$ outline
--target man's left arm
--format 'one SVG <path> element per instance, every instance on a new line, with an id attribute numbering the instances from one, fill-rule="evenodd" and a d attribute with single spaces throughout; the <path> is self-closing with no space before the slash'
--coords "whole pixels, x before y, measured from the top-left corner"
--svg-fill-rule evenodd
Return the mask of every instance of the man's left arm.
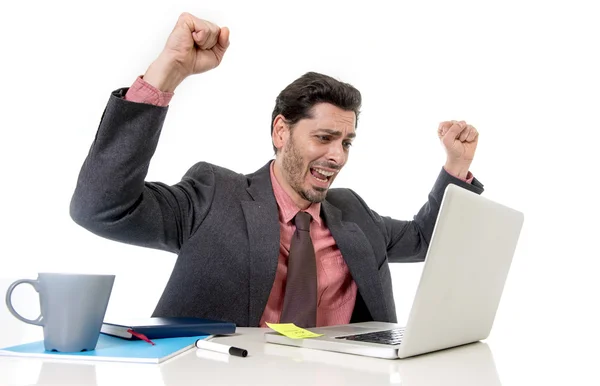
<path id="1" fill-rule="evenodd" d="M 476 150 L 479 135 L 476 129 L 462 121 L 447 121 L 440 124 L 438 128 L 438 136 L 447 154 L 447 160 L 428 196 L 428 200 L 414 217 L 412 221 L 406 221 L 396 220 L 389 217 L 382 217 L 386 235 L 388 261 L 393 262 L 419 262 L 424 261 L 434 228 L 445 190 L 448 184 L 454 184 L 479 194 L 483 192 L 483 185 L 472 174 L 469 170 Z"/>

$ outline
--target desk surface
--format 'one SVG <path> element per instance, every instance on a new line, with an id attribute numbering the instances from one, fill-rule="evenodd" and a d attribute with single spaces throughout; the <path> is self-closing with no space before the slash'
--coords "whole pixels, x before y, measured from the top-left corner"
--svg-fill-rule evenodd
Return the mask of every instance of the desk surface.
<path id="1" fill-rule="evenodd" d="M 572 368 L 564 367 L 567 362 L 561 358 L 549 363 L 548 358 L 560 358 L 538 344 L 522 341 L 520 346 L 509 347 L 515 343 L 498 344 L 499 350 L 495 352 L 493 342 L 482 342 L 402 360 L 388 360 L 269 344 L 264 342 L 263 335 L 268 329 L 248 328 L 239 328 L 235 336 L 221 337 L 214 340 L 245 348 L 249 351 L 249 357 L 241 358 L 195 349 L 186 352 L 159 365 L 109 362 L 76 363 L 28 358 L 0 357 L 0 385 L 112 385 L 179 386 L 205 384 L 216 385 L 258 384 L 265 385 L 391 385 L 414 386 L 446 385 L 479 386 L 554 384 L 598 385 L 596 378 L 592 378 L 590 368 L 581 367 L 590 373 L 580 371 L 571 372 Z"/>

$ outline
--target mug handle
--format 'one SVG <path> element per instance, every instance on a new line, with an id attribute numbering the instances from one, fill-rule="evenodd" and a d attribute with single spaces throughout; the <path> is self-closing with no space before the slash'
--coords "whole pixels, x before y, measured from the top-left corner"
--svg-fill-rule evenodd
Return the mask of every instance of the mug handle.
<path id="1" fill-rule="evenodd" d="M 21 279 L 12 283 L 9 287 L 6 294 L 6 304 L 11 314 L 20 320 L 26 323 L 41 326 L 43 326 L 43 317 L 40 313 L 40 316 L 34 320 L 28 319 L 21 316 L 14 308 L 11 301 L 12 291 L 20 284 L 26 283 L 32 285 L 38 293 L 38 286 L 39 282 L 36 280 L 25 279 Z"/>

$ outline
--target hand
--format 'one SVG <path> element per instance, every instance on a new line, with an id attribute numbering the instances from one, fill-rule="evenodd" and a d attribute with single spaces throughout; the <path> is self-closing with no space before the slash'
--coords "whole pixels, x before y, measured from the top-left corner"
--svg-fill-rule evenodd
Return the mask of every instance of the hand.
<path id="1" fill-rule="evenodd" d="M 479 132 L 471 125 L 467 125 L 465 121 L 448 121 L 440 123 L 438 130 L 438 136 L 446 151 L 447 157 L 445 168 L 449 173 L 464 179 L 467 175 L 477 147 Z"/>
<path id="2" fill-rule="evenodd" d="M 149 68 L 144 76 L 144 80 L 163 91 L 171 92 L 188 76 L 205 72 L 217 67 L 221 62 L 229 45 L 229 29 L 225 27 L 221 28 L 211 22 L 200 19 L 188 13 L 183 13 L 179 18 L 165 45 L 164 49 L 156 60 Z"/>

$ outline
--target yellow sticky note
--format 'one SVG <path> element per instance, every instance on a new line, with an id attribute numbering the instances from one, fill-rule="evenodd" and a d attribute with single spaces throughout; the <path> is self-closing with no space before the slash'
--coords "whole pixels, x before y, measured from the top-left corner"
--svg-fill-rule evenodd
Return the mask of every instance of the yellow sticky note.
<path id="1" fill-rule="evenodd" d="M 289 338 L 296 339 L 312 338 L 321 336 L 324 334 L 317 334 L 307 330 L 299 327 L 292 323 L 275 324 L 273 323 L 266 323 L 270 328 Z"/>

